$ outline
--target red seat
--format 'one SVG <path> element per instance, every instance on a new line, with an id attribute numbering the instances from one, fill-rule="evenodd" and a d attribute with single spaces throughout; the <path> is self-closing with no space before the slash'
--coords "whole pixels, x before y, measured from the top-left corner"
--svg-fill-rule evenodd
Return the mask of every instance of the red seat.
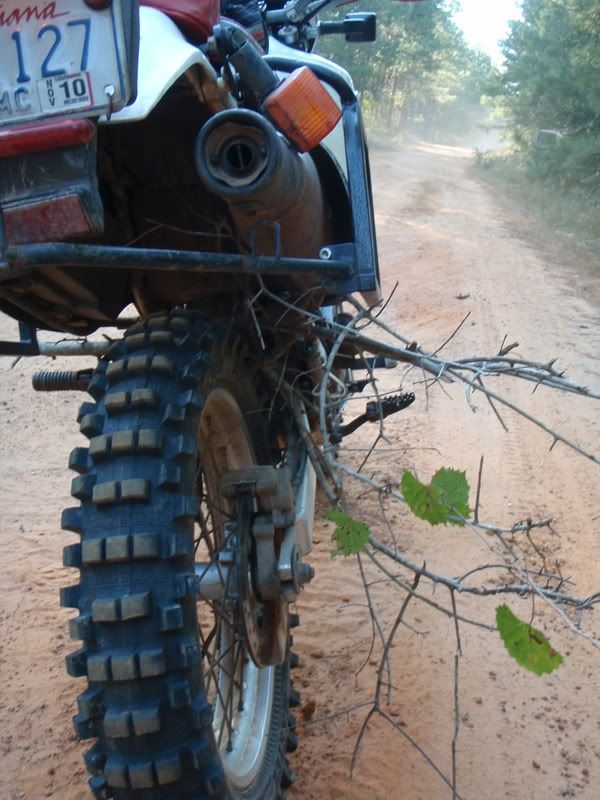
<path id="1" fill-rule="evenodd" d="M 220 0 L 140 0 L 142 5 L 151 7 L 163 12 L 172 19 L 191 41 L 199 44 L 204 43 L 211 34 L 214 26 L 218 22 L 220 15 Z"/>

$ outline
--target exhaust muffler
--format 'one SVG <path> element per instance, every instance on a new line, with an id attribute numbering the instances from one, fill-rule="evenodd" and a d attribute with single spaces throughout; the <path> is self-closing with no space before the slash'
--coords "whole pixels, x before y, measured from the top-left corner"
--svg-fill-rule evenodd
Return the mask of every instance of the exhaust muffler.
<path id="1" fill-rule="evenodd" d="M 325 201 L 315 164 L 309 155 L 299 153 L 280 135 L 269 121 L 256 112 L 244 109 L 219 112 L 205 124 L 198 135 L 195 148 L 196 169 L 207 188 L 227 203 L 241 241 L 259 255 L 275 255 L 278 245 L 282 256 L 315 258 L 328 238 Z"/>

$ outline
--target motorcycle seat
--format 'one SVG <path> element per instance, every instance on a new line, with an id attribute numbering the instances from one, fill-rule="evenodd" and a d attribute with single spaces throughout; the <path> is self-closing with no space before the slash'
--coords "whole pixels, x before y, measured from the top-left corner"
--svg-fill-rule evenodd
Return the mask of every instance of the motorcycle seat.
<path id="1" fill-rule="evenodd" d="M 140 0 L 141 5 L 154 8 L 162 12 L 172 19 L 187 37 L 196 44 L 204 44 L 212 32 L 214 25 L 218 22 L 220 15 L 220 0 Z"/>

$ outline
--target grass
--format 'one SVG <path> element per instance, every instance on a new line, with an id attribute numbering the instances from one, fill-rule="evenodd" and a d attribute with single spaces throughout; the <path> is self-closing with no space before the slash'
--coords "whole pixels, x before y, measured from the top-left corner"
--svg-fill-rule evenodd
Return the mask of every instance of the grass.
<path id="1" fill-rule="evenodd" d="M 475 162 L 478 172 L 494 187 L 523 207 L 524 213 L 534 216 L 546 226 L 583 249 L 600 251 L 600 192 L 596 175 L 592 174 L 576 180 L 565 180 L 564 171 L 552 170 L 552 165 L 535 163 L 528 154 L 514 151 L 498 151 L 488 152 L 476 151 Z"/>

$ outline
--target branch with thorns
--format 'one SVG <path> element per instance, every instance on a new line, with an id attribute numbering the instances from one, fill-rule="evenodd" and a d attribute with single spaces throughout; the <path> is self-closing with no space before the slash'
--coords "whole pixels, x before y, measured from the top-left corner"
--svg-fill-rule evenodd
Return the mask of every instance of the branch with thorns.
<path id="1" fill-rule="evenodd" d="M 464 624 L 495 632 L 496 627 L 458 612 L 456 596 L 495 597 L 506 595 L 542 600 L 572 632 L 600 650 L 600 640 L 582 630 L 583 615 L 600 602 L 600 591 L 581 598 L 570 589 L 571 581 L 562 576 L 559 565 L 549 569 L 544 552 L 534 540 L 534 534 L 545 530 L 555 535 L 552 517 L 523 519 L 509 526 L 483 521 L 480 517 L 483 456 L 479 465 L 474 513 L 472 517 L 451 516 L 450 520 L 477 535 L 497 558 L 456 575 L 444 575 L 410 559 L 399 549 L 384 507 L 384 500 L 406 502 L 397 485 L 364 472 L 366 463 L 381 442 L 388 442 L 381 412 L 378 435 L 357 469 L 341 461 L 339 443 L 332 434 L 340 420 L 345 398 L 339 394 L 339 380 L 334 374 L 339 353 L 364 365 L 379 409 L 385 393 L 380 393 L 365 353 L 409 366 L 402 380 L 415 368 L 422 370 L 425 390 L 454 383 L 464 385 L 468 405 L 475 412 L 473 397 L 478 392 L 485 397 L 504 430 L 508 429 L 498 406 L 508 408 L 548 434 L 552 440 L 551 449 L 559 441 L 595 464 L 600 464 L 599 456 L 553 428 L 487 384 L 493 378 L 506 378 L 533 383 L 533 393 L 540 386 L 594 400 L 600 399 L 600 393 L 567 378 L 552 359 L 544 363 L 528 360 L 515 353 L 519 343 L 503 340 L 496 354 L 445 359 L 440 353 L 459 332 L 469 314 L 434 352 L 430 354 L 383 322 L 381 316 L 388 301 L 380 308 L 367 308 L 351 296 L 344 299 L 355 311 L 341 320 L 324 320 L 320 314 L 310 312 L 271 292 L 261 280 L 260 297 L 284 307 L 276 327 L 286 328 L 286 319 L 293 320 L 294 328 L 323 343 L 325 354 L 320 378 L 312 397 L 307 399 L 285 375 L 273 376 L 273 383 L 293 411 L 310 459 L 329 501 L 345 509 L 349 503 L 342 478 L 352 478 L 376 493 L 382 517 L 391 545 L 372 533 L 357 561 L 371 620 L 372 641 L 364 666 L 370 659 L 378 640 L 381 648 L 373 697 L 339 713 L 367 709 L 354 747 L 350 771 L 356 767 L 362 743 L 372 719 L 378 716 L 406 739 L 452 791 L 453 800 L 461 800 L 457 788 L 457 742 L 460 728 L 459 693 L 459 666 L 462 653 L 460 625 Z M 425 603 L 453 621 L 456 638 L 453 690 L 454 722 L 451 740 L 451 774 L 449 778 L 409 733 L 391 718 L 384 705 L 390 702 L 392 683 L 390 649 L 412 599 Z M 384 581 L 406 594 L 388 635 L 374 605 L 371 587 Z M 447 588 L 450 600 L 449 606 L 418 589 L 423 581 Z M 301 402 L 310 407 L 318 422 L 317 440 L 301 423 Z M 526 540 L 542 564 L 539 568 L 529 567 L 520 546 Z M 363 561 L 365 556 L 383 578 L 370 581 Z M 400 344 L 389 344 L 364 333 L 370 327 Z"/>
<path id="2" fill-rule="evenodd" d="M 330 355 L 320 387 L 326 386 L 331 379 L 335 355 L 343 344 L 345 348 L 353 347 L 358 359 L 366 353 L 417 368 L 432 376 L 425 384 L 427 389 L 436 384 L 443 388 L 443 383 L 463 383 L 466 387 L 466 397 L 471 409 L 475 410 L 472 400 L 473 393 L 478 392 L 484 395 L 503 427 L 508 428 L 494 403 L 502 404 L 544 431 L 552 438 L 551 448 L 561 442 L 596 464 L 600 464 L 600 457 L 553 429 L 506 397 L 490 389 L 484 381 L 489 378 L 506 377 L 534 383 L 534 392 L 541 386 L 595 400 L 600 399 L 600 393 L 565 377 L 564 373 L 555 368 L 556 358 L 545 363 L 530 361 L 513 354 L 519 343 L 506 344 L 506 336 L 497 353 L 489 356 L 471 356 L 462 358 L 446 359 L 439 356 L 440 351 L 455 337 L 466 320 L 468 315 L 445 341 L 431 354 L 387 325 L 374 310 L 362 305 L 352 296 L 344 297 L 345 302 L 356 310 L 349 322 L 342 324 L 332 321 L 325 322 L 320 314 L 309 312 L 271 292 L 261 283 L 261 295 L 295 312 L 296 331 L 300 319 L 310 335 L 328 343 Z M 372 324 L 404 346 L 394 346 L 364 334 L 363 330 Z M 325 437 L 325 450 L 328 442 L 327 430 L 321 430 Z M 320 389 L 321 401 L 325 392 Z M 279 330 L 286 326 L 279 324 Z"/>

